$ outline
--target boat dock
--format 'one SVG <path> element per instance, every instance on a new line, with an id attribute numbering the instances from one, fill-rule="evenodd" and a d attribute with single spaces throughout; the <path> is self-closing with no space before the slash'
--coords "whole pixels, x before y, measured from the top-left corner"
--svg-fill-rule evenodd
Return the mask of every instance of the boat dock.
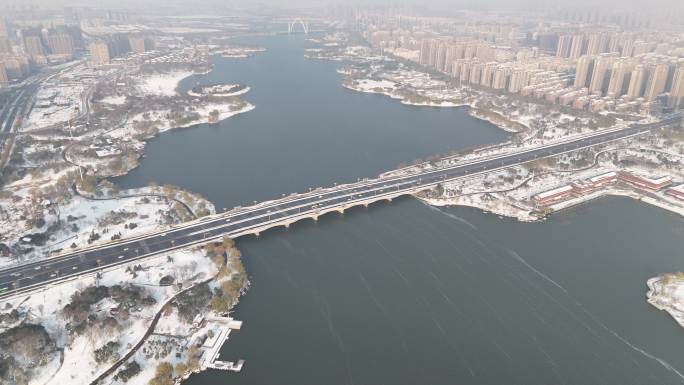
<path id="1" fill-rule="evenodd" d="M 245 361 L 241 359 L 236 363 L 229 361 L 215 361 L 207 365 L 207 368 L 237 372 L 240 372 L 243 366 Z"/>
<path id="2" fill-rule="evenodd" d="M 213 332 L 213 336 L 204 341 L 203 346 L 205 349 L 201 362 L 201 368 L 204 369 L 210 368 L 211 369 L 224 370 L 238 372 L 242 369 L 245 361 L 240 359 L 237 363 L 230 361 L 219 361 L 218 359 L 221 348 L 229 336 L 232 330 L 239 330 L 243 322 L 227 317 L 209 317 L 206 319 L 207 325 Z"/>

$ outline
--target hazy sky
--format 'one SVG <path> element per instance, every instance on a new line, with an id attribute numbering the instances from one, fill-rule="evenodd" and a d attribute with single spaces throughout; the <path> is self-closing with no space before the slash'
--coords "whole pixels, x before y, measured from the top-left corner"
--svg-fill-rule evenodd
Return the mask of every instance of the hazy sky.
<path id="1" fill-rule="evenodd" d="M 678 9 L 684 9 L 684 0 L 353 0 L 349 1 L 333 0 L 172 0 L 0 0 L 0 5 L 37 5 L 48 8 L 59 7 L 66 5 L 79 5 L 99 7 L 113 7 L 136 8 L 142 6 L 147 8 L 160 6 L 165 7 L 172 6 L 176 7 L 186 5 L 196 9 L 214 6 L 221 8 L 236 6 L 254 8 L 263 5 L 286 8 L 308 6 L 321 6 L 334 4 L 361 5 L 414 5 L 447 9 L 470 8 L 504 8 L 508 9 L 517 8 L 526 8 L 545 9 L 557 7 L 565 8 L 569 7 L 574 8 L 584 7 L 594 9 L 598 8 L 619 10 L 621 8 L 641 9 L 651 11 L 655 9 L 667 10 Z"/>

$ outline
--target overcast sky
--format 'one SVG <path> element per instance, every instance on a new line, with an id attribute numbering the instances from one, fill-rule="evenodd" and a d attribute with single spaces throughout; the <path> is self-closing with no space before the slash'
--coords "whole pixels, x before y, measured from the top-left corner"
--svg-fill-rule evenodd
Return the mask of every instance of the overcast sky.
<path id="1" fill-rule="evenodd" d="M 474 8 L 481 9 L 486 8 L 497 9 L 532 8 L 537 9 L 542 8 L 546 9 L 555 7 L 568 8 L 577 8 L 581 7 L 619 10 L 625 8 L 648 11 L 656 9 L 665 11 L 675 9 L 679 10 L 684 9 L 684 0 L 353 0 L 349 1 L 333 0 L 0 0 L 0 5 L 37 5 L 48 8 L 59 7 L 66 5 L 79 5 L 99 7 L 113 7 L 136 8 L 142 6 L 146 8 L 158 6 L 166 7 L 187 5 L 195 9 L 213 6 L 224 8 L 234 6 L 253 8 L 265 5 L 285 8 L 310 6 L 317 7 L 334 4 L 361 5 L 414 5 L 445 9 Z"/>

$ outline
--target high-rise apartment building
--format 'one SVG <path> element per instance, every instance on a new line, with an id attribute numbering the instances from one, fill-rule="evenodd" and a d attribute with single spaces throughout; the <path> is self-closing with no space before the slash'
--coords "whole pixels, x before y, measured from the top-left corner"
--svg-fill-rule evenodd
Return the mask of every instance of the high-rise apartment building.
<path id="1" fill-rule="evenodd" d="M 69 34 L 65 33 L 57 33 L 55 34 L 50 34 L 48 37 L 48 45 L 51 53 L 57 55 L 63 55 L 72 56 L 74 52 L 74 47 L 72 38 Z"/>
<path id="2" fill-rule="evenodd" d="M 0 38 L 5 37 L 9 37 L 9 31 L 7 30 L 7 26 L 4 19 L 0 18 Z"/>
<path id="3" fill-rule="evenodd" d="M 603 52 L 601 49 L 601 34 L 593 34 L 588 37 L 586 53 L 588 55 L 596 55 Z"/>
<path id="4" fill-rule="evenodd" d="M 8 37 L 0 37 L 0 55 L 6 55 L 11 54 L 13 53 L 11 43 Z"/>
<path id="5" fill-rule="evenodd" d="M 497 66 L 497 63 L 488 63 L 483 67 L 480 81 L 480 85 L 491 88 L 495 71 Z"/>
<path id="6" fill-rule="evenodd" d="M 670 92 L 670 96 L 668 100 L 668 107 L 676 109 L 684 108 L 684 64 L 680 64 L 675 71 L 673 78 L 672 85 Z"/>
<path id="7" fill-rule="evenodd" d="M 104 64 L 109 63 L 110 59 L 109 47 L 107 43 L 103 41 L 95 41 L 89 44 L 90 58 L 91 62 L 98 64 Z"/>
<path id="8" fill-rule="evenodd" d="M 426 39 L 425 39 L 421 41 L 421 42 L 419 58 L 419 64 L 424 65 L 428 65 L 429 61 L 430 40 Z"/>
<path id="9" fill-rule="evenodd" d="M 582 55 L 584 42 L 584 37 L 581 35 L 574 35 L 572 39 L 572 40 L 569 57 L 572 59 L 576 59 L 580 57 Z"/>
<path id="10" fill-rule="evenodd" d="M 7 76 L 11 79 L 18 78 L 22 78 L 30 73 L 30 67 L 28 58 L 25 56 L 13 56 L 11 57 L 7 57 L 2 60 L 2 63 L 5 69 Z"/>
<path id="11" fill-rule="evenodd" d="M 447 47 L 446 43 L 442 42 L 438 42 L 440 43 L 437 46 L 437 50 L 435 60 L 434 67 L 440 71 L 444 71 L 446 66 L 446 61 Z"/>
<path id="12" fill-rule="evenodd" d="M 637 65 L 632 71 L 630 76 L 630 80 L 628 88 L 627 95 L 630 99 L 636 99 L 642 96 L 644 91 L 645 86 L 647 77 L 647 73 L 645 67 L 642 65 Z"/>
<path id="13" fill-rule="evenodd" d="M 587 87 L 589 85 L 590 75 L 592 72 L 594 59 L 593 57 L 584 55 L 585 56 L 580 57 L 577 62 L 575 79 L 574 83 L 574 87 L 579 88 Z"/>
<path id="14" fill-rule="evenodd" d="M 482 73 L 482 64 L 480 63 L 473 63 L 470 73 L 469 83 L 478 85 L 480 82 L 481 77 Z"/>
<path id="15" fill-rule="evenodd" d="M 131 51 L 135 53 L 144 53 L 146 50 L 146 40 L 144 36 L 140 35 L 132 35 L 127 39 L 129 39 L 129 43 L 131 48 Z"/>
<path id="16" fill-rule="evenodd" d="M 511 75 L 509 80 L 508 91 L 512 93 L 516 93 L 521 91 L 523 87 L 527 86 L 528 81 L 529 77 L 529 73 L 523 70 L 515 70 Z"/>
<path id="17" fill-rule="evenodd" d="M 616 97 L 622 96 L 624 94 L 628 91 L 630 77 L 633 65 L 630 61 L 625 60 L 621 60 L 614 63 L 611 72 L 607 92 L 607 96 Z"/>
<path id="18" fill-rule="evenodd" d="M 561 35 L 559 37 L 556 52 L 556 57 L 569 57 L 571 49 L 572 41 L 572 35 Z"/>
<path id="19" fill-rule="evenodd" d="M 509 70 L 505 68 L 497 68 L 494 72 L 494 73 L 491 86 L 493 89 L 501 90 L 506 88 L 506 81 L 508 77 Z"/>
<path id="20" fill-rule="evenodd" d="M 0 87 L 6 86 L 8 83 L 8 76 L 5 67 L 3 63 L 0 63 Z"/>
<path id="21" fill-rule="evenodd" d="M 651 69 L 649 72 L 649 77 L 646 86 L 644 94 L 644 98 L 648 101 L 652 101 L 656 99 L 656 97 L 665 92 L 668 76 L 669 68 L 668 64 L 661 63 L 651 67 Z"/>
<path id="22" fill-rule="evenodd" d="M 608 83 L 610 79 L 610 74 L 614 60 L 614 56 L 611 56 L 603 54 L 598 56 L 594 64 L 589 85 L 589 92 L 594 94 L 603 95 L 607 89 Z"/>
<path id="23" fill-rule="evenodd" d="M 44 57 L 45 53 L 40 35 L 32 34 L 24 36 L 24 45 L 26 53 L 33 59 L 43 55 Z"/>
<path id="24" fill-rule="evenodd" d="M 629 57 L 634 56 L 634 40 L 632 39 L 626 39 L 623 43 L 622 47 L 620 52 L 622 57 Z"/>

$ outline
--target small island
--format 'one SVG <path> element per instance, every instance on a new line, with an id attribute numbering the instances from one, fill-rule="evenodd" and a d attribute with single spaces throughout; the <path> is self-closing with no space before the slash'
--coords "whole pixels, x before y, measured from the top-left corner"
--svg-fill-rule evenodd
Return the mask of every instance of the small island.
<path id="1" fill-rule="evenodd" d="M 198 97 L 206 96 L 223 97 L 237 96 L 249 92 L 250 88 L 246 85 L 234 84 L 218 84 L 214 85 L 200 85 L 194 86 L 189 92 L 188 90 L 188 95 Z"/>

